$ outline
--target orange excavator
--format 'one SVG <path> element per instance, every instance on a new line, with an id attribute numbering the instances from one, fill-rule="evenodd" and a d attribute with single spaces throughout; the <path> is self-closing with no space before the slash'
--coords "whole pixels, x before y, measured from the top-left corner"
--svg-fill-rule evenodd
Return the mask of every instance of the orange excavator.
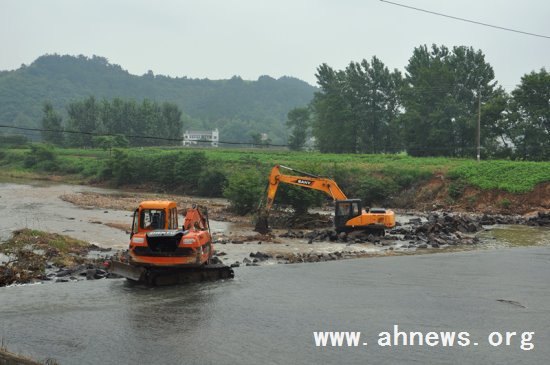
<path id="1" fill-rule="evenodd" d="M 187 210 L 183 226 L 178 227 L 178 214 L 176 203 L 172 201 L 143 201 L 134 212 L 132 228 L 128 252 L 118 260 L 111 260 L 108 264 L 108 271 L 137 282 L 153 285 L 166 285 L 198 281 L 232 278 L 234 274 L 232 269 L 226 265 L 213 263 L 212 259 L 214 251 L 207 213 L 195 205 Z"/>
<path id="2" fill-rule="evenodd" d="M 317 176 L 309 173 L 300 171 L 281 165 L 275 165 L 271 171 L 267 188 L 267 200 L 263 208 L 263 201 L 260 205 L 260 210 L 256 225 L 255 230 L 263 234 L 268 233 L 268 216 L 271 209 L 280 183 L 284 183 L 321 191 L 330 196 L 335 201 L 335 213 L 334 222 L 336 231 L 341 232 L 347 232 L 357 230 L 364 230 L 372 232 L 373 234 L 384 235 L 386 229 L 392 229 L 395 225 L 395 215 L 393 211 L 382 208 L 371 208 L 367 211 L 362 206 L 361 199 L 348 199 L 347 197 L 334 180 L 326 177 Z M 281 168 L 298 174 L 300 175 L 289 175 L 281 174 Z"/>

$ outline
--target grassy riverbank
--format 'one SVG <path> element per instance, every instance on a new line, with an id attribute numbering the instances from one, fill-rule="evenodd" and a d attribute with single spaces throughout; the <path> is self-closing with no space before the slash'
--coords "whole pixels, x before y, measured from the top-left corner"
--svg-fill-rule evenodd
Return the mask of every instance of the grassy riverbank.
<path id="1" fill-rule="evenodd" d="M 505 209 L 513 204 L 514 196 L 518 194 L 527 194 L 550 181 L 550 162 L 498 161 L 476 161 L 464 159 L 438 158 L 415 158 L 403 154 L 391 155 L 325 154 L 310 152 L 295 152 L 276 150 L 151 148 L 135 148 L 118 150 L 110 152 L 98 149 L 55 149 L 37 145 L 29 149 L 0 149 L 0 167 L 4 176 L 19 176 L 35 178 L 52 177 L 59 180 L 92 184 L 107 184 L 117 186 L 141 187 L 149 190 L 179 192 L 208 196 L 222 196 L 225 187 L 233 180 L 247 181 L 256 191 L 261 191 L 272 165 L 279 164 L 320 175 L 332 176 L 349 196 L 362 198 L 367 204 L 381 204 L 414 208 L 418 201 L 426 202 L 437 198 L 440 205 L 475 205 L 477 198 L 484 200 L 483 193 L 498 191 L 499 201 L 494 203 Z M 426 186 L 434 189 L 430 194 L 426 194 Z"/>

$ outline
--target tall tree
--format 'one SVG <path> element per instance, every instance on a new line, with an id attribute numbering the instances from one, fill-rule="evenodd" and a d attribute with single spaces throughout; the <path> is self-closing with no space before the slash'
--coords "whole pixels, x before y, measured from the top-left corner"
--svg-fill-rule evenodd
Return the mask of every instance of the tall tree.
<path id="1" fill-rule="evenodd" d="M 501 88 L 496 88 L 493 98 L 481 106 L 481 146 L 483 146 L 482 155 L 488 158 L 499 158 L 501 159 L 513 157 L 514 146 L 512 138 L 514 123 L 511 118 L 510 107 L 511 99 L 509 94 Z"/>
<path id="2" fill-rule="evenodd" d="M 99 108 L 93 96 L 81 101 L 74 102 L 68 105 L 67 110 L 69 118 L 68 121 L 68 130 L 79 132 L 81 133 L 70 134 L 68 138 L 71 144 L 73 145 L 85 147 L 93 147 L 93 137 L 92 133 L 96 132 L 99 125 Z"/>
<path id="3" fill-rule="evenodd" d="M 322 152 L 346 152 L 377 153 L 399 151 L 401 147 L 398 119 L 400 105 L 399 98 L 399 91 L 403 78 L 397 69 L 392 72 L 377 57 L 373 57 L 370 64 L 366 59 L 359 63 L 353 61 L 344 71 L 335 71 L 326 64 L 321 65 L 318 69 L 317 78 L 322 91 L 315 94 L 311 107 L 313 114 L 312 132 L 317 139 L 318 146 Z"/>
<path id="4" fill-rule="evenodd" d="M 293 109 L 288 113 L 286 125 L 293 129 L 289 137 L 289 142 L 288 142 L 290 150 L 300 150 L 304 147 L 307 137 L 307 133 L 309 126 L 310 113 L 308 107 L 298 108 Z"/>
<path id="5" fill-rule="evenodd" d="M 550 159 L 550 75 L 544 67 L 538 72 L 532 72 L 523 76 L 520 84 L 512 93 L 511 113 L 514 126 L 512 134 L 512 138 L 517 149 L 517 156 L 520 158 L 534 160 L 546 160 Z"/>
<path id="6" fill-rule="evenodd" d="M 176 105 L 170 103 L 164 102 L 161 106 L 162 121 L 163 129 L 161 136 L 170 139 L 175 139 L 182 138 L 182 113 Z M 170 141 L 166 144 L 176 145 L 180 143 L 179 141 Z"/>
<path id="7" fill-rule="evenodd" d="M 359 63 L 352 62 L 345 70 L 347 86 L 345 90 L 346 99 L 350 100 L 353 117 L 356 122 L 356 148 L 358 152 L 367 152 L 372 153 L 391 152 L 399 149 L 400 144 L 396 121 L 399 114 L 399 91 L 403 78 L 398 70 L 391 72 L 375 55 L 369 63 L 366 59 Z"/>
<path id="8" fill-rule="evenodd" d="M 353 117 L 351 106 L 349 100 L 345 97 L 344 92 L 346 85 L 346 79 L 345 72 L 341 71 L 336 71 L 325 63 L 318 67 L 316 76 L 321 90 L 315 93 L 314 98 L 311 103 L 311 108 L 313 112 L 312 131 L 319 149 L 322 152 L 351 153 L 356 152 L 356 134 L 357 124 Z"/>
<path id="9" fill-rule="evenodd" d="M 402 117 L 408 153 L 418 156 L 432 155 L 463 156 L 475 154 L 475 138 L 477 122 L 477 112 L 479 103 L 489 102 L 496 94 L 496 84 L 492 67 L 485 60 L 483 53 L 470 47 L 454 47 L 451 51 L 446 47 L 433 45 L 430 50 L 426 45 L 415 48 L 406 68 L 407 73 L 402 95 L 405 112 Z"/>
<path id="10" fill-rule="evenodd" d="M 182 138 L 182 113 L 175 104 L 167 103 L 160 104 L 145 98 L 140 104 L 133 100 L 123 100 L 117 98 L 111 101 L 104 99 L 98 103 L 91 97 L 82 101 L 77 101 L 68 105 L 67 109 L 69 116 L 69 125 L 70 129 L 80 133 L 71 134 L 71 144 L 84 147 L 95 146 L 100 142 L 103 146 L 107 141 L 125 144 L 130 143 L 135 146 L 179 144 Z M 98 134 L 121 135 L 132 135 L 129 141 L 123 141 L 116 138 L 95 138 Z M 143 138 L 140 136 L 157 138 Z"/>
<path id="11" fill-rule="evenodd" d="M 45 142 L 51 143 L 55 145 L 63 145 L 62 121 L 62 117 L 54 110 L 52 104 L 49 102 L 45 102 L 43 106 L 42 128 L 50 131 L 42 131 L 42 137 Z"/>

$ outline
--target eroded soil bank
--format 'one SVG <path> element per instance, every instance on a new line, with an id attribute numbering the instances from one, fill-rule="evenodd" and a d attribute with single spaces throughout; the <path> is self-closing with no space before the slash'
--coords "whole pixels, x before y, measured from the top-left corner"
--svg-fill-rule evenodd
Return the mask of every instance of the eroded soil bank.
<path id="1" fill-rule="evenodd" d="M 452 180 L 446 179 L 442 174 L 408 190 L 400 192 L 394 199 L 397 206 L 410 208 L 418 211 L 429 212 L 435 210 L 440 210 L 494 215 L 494 214 L 517 215 L 533 214 L 539 211 L 550 212 L 550 182 L 538 184 L 532 191 L 518 194 L 496 189 L 484 190 L 472 186 L 458 187 Z"/>

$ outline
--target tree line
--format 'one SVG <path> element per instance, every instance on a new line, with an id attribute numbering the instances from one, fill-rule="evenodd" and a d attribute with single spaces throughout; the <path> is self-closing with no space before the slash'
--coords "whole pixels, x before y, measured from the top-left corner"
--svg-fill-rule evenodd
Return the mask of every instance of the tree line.
<path id="1" fill-rule="evenodd" d="M 111 100 L 104 99 L 99 102 L 92 96 L 85 99 L 69 103 L 66 108 L 68 119 L 64 122 L 62 117 L 49 102 L 44 103 L 42 122 L 42 138 L 46 142 L 61 146 L 90 147 L 117 147 L 163 145 L 175 145 L 181 143 L 173 139 L 181 139 L 183 130 L 182 113 L 176 105 L 168 102 L 160 103 L 146 99 L 140 102 L 133 100 L 125 100 L 118 98 Z M 156 137 L 154 138 L 140 138 L 139 136 Z M 97 136 L 97 134 L 104 134 L 109 136 Z"/>
<path id="2" fill-rule="evenodd" d="M 470 47 L 447 47 L 434 45 L 430 48 L 424 45 L 414 49 L 404 74 L 397 70 L 390 71 L 375 55 L 370 61 L 352 62 L 343 70 L 336 70 L 326 64 L 319 65 L 316 74 L 319 90 L 307 107 L 295 109 L 288 113 L 287 124 L 291 129 L 288 146 L 293 149 L 302 149 L 310 136 L 314 137 L 316 146 L 321 152 L 342 153 L 396 153 L 405 151 L 412 156 L 435 156 L 470 157 L 476 155 L 476 138 L 478 118 L 480 119 L 480 135 L 481 153 L 484 158 L 504 158 L 534 160 L 546 160 L 550 158 L 550 74 L 544 69 L 524 75 L 520 84 L 510 94 L 497 84 L 492 66 L 486 61 L 483 53 Z"/>
<path id="3" fill-rule="evenodd" d="M 186 127 L 190 129 L 207 130 L 218 128 L 223 140 L 235 142 L 250 142 L 252 133 L 266 133 L 276 144 L 284 144 L 287 138 L 286 115 L 293 107 L 306 105 L 312 99 L 315 87 L 298 79 L 284 76 L 277 79 L 264 75 L 255 80 L 244 80 L 238 76 L 223 80 L 196 79 L 184 77 L 172 77 L 156 74 L 150 71 L 140 76 L 131 74 L 121 66 L 109 62 L 105 57 L 97 57 L 54 55 L 43 55 L 28 65 L 22 65 L 18 70 L 0 71 L 0 124 L 32 128 L 39 128 L 42 115 L 42 103 L 47 100 L 67 119 L 65 111 L 69 102 L 84 99 L 91 95 L 95 96 L 96 100 L 120 98 L 124 100 L 141 100 L 146 99 L 174 103 L 181 109 Z M 34 137 L 33 133 L 27 133 L 27 137 Z"/>

